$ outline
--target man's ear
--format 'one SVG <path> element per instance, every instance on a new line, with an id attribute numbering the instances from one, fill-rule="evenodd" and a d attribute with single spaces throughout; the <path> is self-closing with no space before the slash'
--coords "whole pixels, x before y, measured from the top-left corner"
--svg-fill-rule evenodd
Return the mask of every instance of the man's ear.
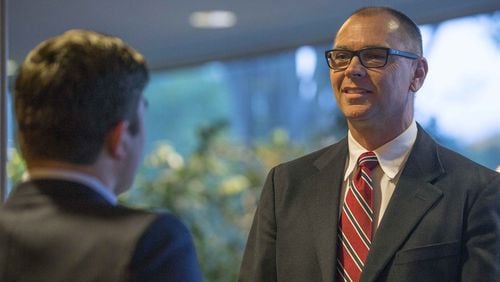
<path id="1" fill-rule="evenodd" d="M 120 121 L 113 127 L 109 131 L 106 136 L 105 142 L 106 150 L 111 157 L 114 158 L 119 159 L 123 158 L 126 154 L 126 147 L 127 149 L 126 143 L 127 133 L 129 124 L 128 121 Z"/>
<path id="2" fill-rule="evenodd" d="M 413 78 L 410 85 L 410 91 L 415 92 L 417 92 L 422 86 L 425 80 L 428 70 L 428 65 L 426 59 L 423 57 L 417 59 L 417 65 L 415 69 L 413 74 Z"/>

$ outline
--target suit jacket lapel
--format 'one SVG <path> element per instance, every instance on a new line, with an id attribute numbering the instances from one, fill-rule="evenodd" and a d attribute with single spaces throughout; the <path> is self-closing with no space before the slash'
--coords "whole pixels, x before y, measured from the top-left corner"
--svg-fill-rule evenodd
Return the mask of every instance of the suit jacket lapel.
<path id="1" fill-rule="evenodd" d="M 377 277 L 399 249 L 415 226 L 433 204 L 440 199 L 442 192 L 437 188 L 433 186 L 432 181 L 445 172 L 441 165 L 434 141 L 419 126 L 418 131 L 417 139 L 400 178 L 396 188 L 373 240 L 369 255 L 365 263 L 365 267 L 362 274 L 361 281 L 375 281 Z"/>
<path id="2" fill-rule="evenodd" d="M 323 281 L 333 281 L 336 262 L 337 242 L 337 235 L 339 199 L 347 153 L 347 143 L 344 139 L 339 144 L 335 145 L 328 151 L 315 161 L 314 165 L 319 169 L 318 174 L 314 175 L 304 182 L 308 191 L 312 191 L 312 200 L 308 204 L 307 209 L 312 225 L 312 231 L 317 251 L 317 255 L 322 273 Z"/>

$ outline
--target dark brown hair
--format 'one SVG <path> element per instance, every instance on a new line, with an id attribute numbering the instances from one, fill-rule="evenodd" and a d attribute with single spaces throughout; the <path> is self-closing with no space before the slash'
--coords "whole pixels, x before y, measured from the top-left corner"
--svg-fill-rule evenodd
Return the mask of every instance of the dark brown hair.
<path id="1" fill-rule="evenodd" d="M 49 159 L 81 164 L 90 164 L 95 161 L 103 146 L 105 137 L 109 130 L 119 122 L 125 120 L 130 122 L 130 130 L 134 135 L 138 130 L 138 121 L 137 108 L 142 96 L 142 92 L 148 80 L 148 70 L 143 56 L 118 38 L 87 30 L 71 30 L 41 43 L 30 52 L 20 68 L 14 87 L 15 103 L 15 113 L 18 125 L 19 148 L 26 159 Z"/>

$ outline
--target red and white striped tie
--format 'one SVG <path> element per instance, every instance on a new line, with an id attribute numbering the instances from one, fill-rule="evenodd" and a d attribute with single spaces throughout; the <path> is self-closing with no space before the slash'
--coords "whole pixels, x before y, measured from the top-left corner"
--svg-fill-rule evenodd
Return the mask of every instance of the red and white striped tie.
<path id="1" fill-rule="evenodd" d="M 358 166 L 351 182 L 346 192 L 346 195 L 339 222 L 339 239 L 338 243 L 339 247 L 337 259 L 337 276 L 340 281 L 359 281 L 371 244 L 373 215 L 372 204 L 372 195 L 373 189 L 371 175 L 372 171 L 378 164 L 376 156 L 373 152 L 366 152 L 361 155 L 358 160 Z"/>

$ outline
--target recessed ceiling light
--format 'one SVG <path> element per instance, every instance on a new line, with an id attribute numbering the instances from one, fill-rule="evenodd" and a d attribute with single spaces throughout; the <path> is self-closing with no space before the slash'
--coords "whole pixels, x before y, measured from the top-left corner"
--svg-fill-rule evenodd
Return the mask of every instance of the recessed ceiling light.
<path id="1" fill-rule="evenodd" d="M 189 21 L 192 26 L 198 28 L 214 28 L 212 29 L 221 28 L 228 28 L 234 26 L 236 23 L 236 16 L 233 12 L 229 11 L 219 10 L 214 10 L 212 11 L 201 11 L 193 12 L 190 16 Z"/>

